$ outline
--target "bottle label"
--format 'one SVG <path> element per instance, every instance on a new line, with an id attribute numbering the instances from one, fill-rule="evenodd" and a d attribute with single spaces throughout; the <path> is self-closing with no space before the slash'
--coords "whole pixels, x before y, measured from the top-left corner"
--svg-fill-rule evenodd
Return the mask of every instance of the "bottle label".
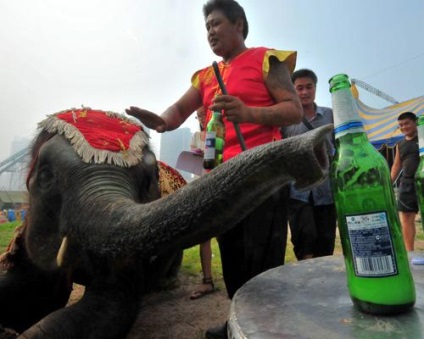
<path id="1" fill-rule="evenodd" d="M 204 159 L 207 160 L 214 160 L 215 158 L 215 152 L 216 136 L 216 132 L 214 131 L 209 131 L 211 132 L 206 132 L 205 141 Z"/>
<path id="2" fill-rule="evenodd" d="M 360 120 L 357 109 L 358 110 L 351 93 L 349 88 L 344 90 L 338 90 L 332 94 L 332 103 L 334 119 L 334 126 L 335 138 L 339 138 L 349 133 L 365 132 L 362 121 Z"/>
<path id="3" fill-rule="evenodd" d="M 419 146 L 419 154 L 420 156 L 424 155 L 424 125 L 418 125 L 417 130 L 418 130 Z"/>
<path id="4" fill-rule="evenodd" d="M 356 276 L 365 277 L 380 277 L 396 275 L 398 273 L 388 221 L 386 211 L 364 214 L 358 214 L 346 216 L 346 223 L 352 251 L 353 261 Z"/>

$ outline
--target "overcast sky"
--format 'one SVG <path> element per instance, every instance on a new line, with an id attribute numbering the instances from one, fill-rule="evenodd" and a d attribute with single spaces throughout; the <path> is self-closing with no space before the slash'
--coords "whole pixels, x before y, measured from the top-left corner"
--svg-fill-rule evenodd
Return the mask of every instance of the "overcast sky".
<path id="1" fill-rule="evenodd" d="M 36 124 L 48 114 L 81 105 L 123 113 L 126 106 L 135 105 L 160 113 L 182 95 L 190 85 L 191 75 L 197 70 L 219 59 L 211 52 L 207 43 L 202 12 L 203 0 L 0 0 L 0 162 L 11 155 L 12 141 L 35 136 Z M 364 81 L 401 101 L 424 95 L 424 23 L 424 0 L 365 0 L 351 1 L 329 0 L 239 0 L 247 14 L 250 30 L 246 43 L 248 47 L 262 46 L 298 51 L 297 68 L 312 68 L 319 77 L 317 103 L 330 107 L 331 103 L 327 79 L 338 73 L 347 73 L 350 77 Z M 367 105 L 378 108 L 390 104 L 360 89 L 360 97 Z M 185 125 L 195 130 L 198 126 L 193 115 Z"/>

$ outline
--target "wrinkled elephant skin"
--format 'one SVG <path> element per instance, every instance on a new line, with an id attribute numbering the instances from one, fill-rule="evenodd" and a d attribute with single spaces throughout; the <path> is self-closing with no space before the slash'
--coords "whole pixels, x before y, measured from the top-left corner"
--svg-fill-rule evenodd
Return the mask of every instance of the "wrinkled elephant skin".
<path id="1" fill-rule="evenodd" d="M 62 135 L 49 136 L 32 156 L 31 173 L 28 183 L 30 209 L 18 248 L 19 258 L 12 269 L 0 273 L 0 324 L 23 332 L 21 338 L 124 338 L 134 322 L 146 286 L 164 273 L 160 269 L 167 264 L 159 259 L 174 251 L 190 247 L 230 229 L 247 215 L 258 205 L 289 182 L 296 181 L 298 188 L 307 188 L 322 181 L 329 172 L 324 140 L 333 127 L 328 125 L 300 136 L 258 147 L 244 152 L 205 175 L 166 197 L 159 198 L 156 160 L 148 145 L 144 146 L 142 163 L 129 167 L 122 167 L 109 164 L 84 163 Z M 73 282 L 85 284 L 85 293 L 80 302 L 64 308 Z"/>

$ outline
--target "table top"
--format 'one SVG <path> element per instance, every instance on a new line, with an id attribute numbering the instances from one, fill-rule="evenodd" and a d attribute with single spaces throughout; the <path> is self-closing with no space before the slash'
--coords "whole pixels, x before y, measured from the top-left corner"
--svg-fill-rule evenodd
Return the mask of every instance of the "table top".
<path id="1" fill-rule="evenodd" d="M 393 316 L 378 316 L 362 313 L 353 306 L 347 287 L 344 261 L 342 256 L 329 256 L 294 263 L 278 267 L 267 271 L 252 279 L 239 289 L 232 301 L 229 318 L 228 327 L 230 338 L 317 338 L 321 339 L 344 338 L 424 338 L 424 265 L 410 265 L 414 278 L 417 296 L 415 305 L 410 312 Z M 411 253 L 410 257 L 419 257 L 424 258 L 424 253 Z"/>

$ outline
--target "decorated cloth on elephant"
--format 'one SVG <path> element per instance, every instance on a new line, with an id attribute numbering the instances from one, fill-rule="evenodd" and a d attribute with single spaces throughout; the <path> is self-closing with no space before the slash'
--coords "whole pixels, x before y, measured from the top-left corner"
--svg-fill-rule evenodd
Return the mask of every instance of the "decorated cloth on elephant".
<path id="1" fill-rule="evenodd" d="M 182 187 L 186 185 L 186 181 L 178 171 L 167 164 L 161 161 L 157 161 L 159 170 L 159 184 L 161 195 L 162 197 L 168 195 Z"/>
<path id="2" fill-rule="evenodd" d="M 23 233 L 25 220 L 23 225 L 17 227 L 14 232 L 14 236 L 8 244 L 4 253 L 0 253 L 0 270 L 6 271 L 12 268 L 20 259 L 19 255 L 19 251 L 23 245 Z"/>
<path id="3" fill-rule="evenodd" d="M 142 148 L 147 145 L 147 138 L 139 121 L 131 120 L 120 114 L 108 111 L 94 110 L 88 107 L 84 107 L 80 109 L 70 109 L 48 116 L 46 119 L 39 123 L 39 127 L 50 133 L 58 133 L 64 135 L 84 162 L 105 163 L 126 167 L 136 165 L 142 158 Z"/>

